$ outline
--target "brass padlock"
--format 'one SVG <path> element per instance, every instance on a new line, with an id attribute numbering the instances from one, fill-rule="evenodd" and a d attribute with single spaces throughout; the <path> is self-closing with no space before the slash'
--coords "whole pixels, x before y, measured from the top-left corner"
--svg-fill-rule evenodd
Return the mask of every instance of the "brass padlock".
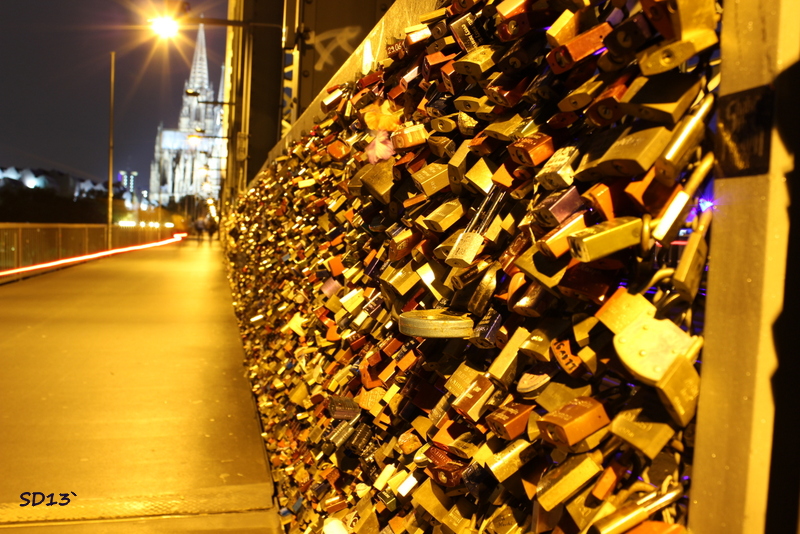
<path id="1" fill-rule="evenodd" d="M 641 317 L 614 336 L 614 345 L 621 362 L 634 377 L 648 385 L 654 386 L 661 378 L 676 358 L 684 358 L 694 361 L 703 343 L 702 337 L 689 335 L 669 320 L 659 320 L 652 317 Z"/>
<path id="2" fill-rule="evenodd" d="M 658 394 L 664 406 L 676 424 L 682 428 L 687 426 L 695 415 L 699 392 L 700 378 L 690 359 L 678 357 L 671 364 L 655 385 Z"/>
<path id="3" fill-rule="evenodd" d="M 457 119 L 458 113 L 453 113 L 445 116 L 433 118 L 430 123 L 431 128 L 435 131 L 441 133 L 449 133 L 455 131 L 458 126 Z"/>
<path id="4" fill-rule="evenodd" d="M 603 449 L 571 456 L 543 476 L 537 488 L 537 500 L 544 510 L 551 510 L 559 504 L 564 503 L 574 495 L 588 482 L 603 470 L 603 461 L 621 445 L 621 441 L 610 440 Z"/>
<path id="5" fill-rule="evenodd" d="M 548 53 L 546 58 L 551 68 L 555 74 L 560 74 L 565 72 L 575 66 L 578 62 L 603 48 L 603 39 L 612 31 L 612 26 L 605 21 L 580 34 L 554 49 Z"/>
<path id="6" fill-rule="evenodd" d="M 674 436 L 676 431 L 669 415 L 660 403 L 649 390 L 642 389 L 636 393 L 612 420 L 610 427 L 611 433 L 620 438 L 643 453 L 650 459 L 654 459 Z"/>
<path id="7" fill-rule="evenodd" d="M 593 76 L 579 87 L 571 92 L 558 103 L 558 108 L 563 112 L 573 112 L 578 111 L 590 105 L 599 94 L 603 91 L 607 84 L 612 78 L 606 74 L 602 73 Z"/>
<path id="8" fill-rule="evenodd" d="M 571 187 L 553 192 L 546 197 L 533 208 L 536 217 L 540 224 L 545 227 L 554 227 L 560 224 L 584 205 L 576 186 L 569 186 Z"/>
<path id="9" fill-rule="evenodd" d="M 540 239 L 536 241 L 536 246 L 542 253 L 554 258 L 558 258 L 570 251 L 570 245 L 568 239 L 569 236 L 587 228 L 588 212 L 584 210 L 574 213 Z"/>
<path id="10" fill-rule="evenodd" d="M 656 179 L 668 185 L 673 185 L 705 135 L 706 126 L 705 122 L 711 115 L 714 105 L 714 98 L 713 93 L 709 93 L 702 100 L 687 116 L 683 118 L 676 128 L 671 140 L 654 164 Z"/>
<path id="11" fill-rule="evenodd" d="M 597 17 L 593 8 L 587 8 L 575 9 L 567 8 L 561 14 L 546 31 L 546 39 L 551 48 L 554 49 L 565 44 L 577 36 L 582 32 L 598 24 Z"/>
<path id="12" fill-rule="evenodd" d="M 460 198 L 455 198 L 442 203 L 424 218 L 424 223 L 429 230 L 439 233 L 446 232 L 454 224 L 459 221 L 466 212 L 466 207 Z"/>
<path id="13" fill-rule="evenodd" d="M 683 249 L 680 261 L 670 279 L 670 283 L 686 302 L 692 302 L 698 292 L 705 269 L 708 250 L 708 245 L 705 238 L 713 213 L 712 209 L 706 209 L 699 216 L 695 227 Z"/>
<path id="14" fill-rule="evenodd" d="M 624 57 L 631 55 L 637 51 L 643 46 L 652 38 L 654 33 L 653 29 L 644 13 L 640 12 L 630 16 L 614 27 L 614 28 L 604 40 L 604 43 L 608 50 L 617 56 Z"/>
<path id="15" fill-rule="evenodd" d="M 428 136 L 428 147 L 434 155 L 440 158 L 448 158 L 452 157 L 457 149 L 455 141 L 445 136 L 435 135 Z"/>
<path id="16" fill-rule="evenodd" d="M 486 74 L 500 59 L 505 51 L 503 47 L 498 45 L 491 45 L 487 44 L 475 48 L 459 59 L 455 60 L 454 67 L 455 71 L 465 76 L 470 76 L 477 80 L 483 78 Z"/>
<path id="17" fill-rule="evenodd" d="M 542 132 L 535 132 L 529 136 L 520 138 L 512 143 L 508 148 L 509 154 L 514 161 L 520 165 L 537 166 L 549 159 L 554 153 L 555 149 L 553 143 L 552 137 Z"/>
<path id="18" fill-rule="evenodd" d="M 459 237 L 445 261 L 449 266 L 463 268 L 469 266 L 480 251 L 484 243 L 483 233 L 494 218 L 506 196 L 506 192 L 493 187 L 491 191 L 484 199 L 475 215 L 465 230 Z"/>
<path id="19" fill-rule="evenodd" d="M 575 172 L 574 168 L 579 159 L 580 153 L 580 145 L 578 141 L 573 141 L 566 144 L 554 152 L 537 174 L 536 179 L 542 186 L 549 190 L 553 190 L 568 187 L 573 183 Z"/>
<path id="20" fill-rule="evenodd" d="M 456 398 L 452 405 L 453 409 L 466 419 L 474 423 L 478 421 L 488 409 L 486 405 L 492 397 L 497 395 L 497 389 L 489 378 L 481 375 L 474 380 L 463 394 Z"/>
<path id="21" fill-rule="evenodd" d="M 633 503 L 624 505 L 617 511 L 599 520 L 589 527 L 589 534 L 620 534 L 631 531 L 630 529 L 643 522 L 657 511 L 684 497 L 684 488 L 679 485 L 674 485 L 663 494 L 649 495 Z"/>
<path id="22" fill-rule="evenodd" d="M 615 141 L 609 148 L 597 164 L 597 170 L 608 176 L 633 176 L 644 173 L 651 167 L 661 154 L 672 138 L 672 130 L 665 126 L 651 126 L 644 122 L 639 122 L 627 130 L 624 135 Z"/>
<path id="23" fill-rule="evenodd" d="M 603 427 L 610 424 L 610 420 L 602 403 L 590 397 L 578 397 L 560 408 L 543 416 L 537 423 L 541 432 L 543 439 L 554 446 L 572 446 Z"/>
<path id="24" fill-rule="evenodd" d="M 465 181 L 462 184 L 475 193 L 480 193 L 488 195 L 494 184 L 492 177 L 498 166 L 490 159 L 482 157 L 464 174 Z"/>
<path id="25" fill-rule="evenodd" d="M 524 327 L 518 327 L 508 341 L 505 346 L 489 367 L 486 374 L 497 386 L 507 391 L 516 379 L 523 366 L 524 356 L 520 355 L 519 350 L 520 346 L 527 340 L 530 334 Z"/>
<path id="26" fill-rule="evenodd" d="M 605 221 L 580 231 L 567 237 L 570 245 L 572 256 L 582 262 L 594 261 L 629 247 L 636 246 L 641 243 L 642 225 L 642 218 L 626 216 Z"/>
<path id="27" fill-rule="evenodd" d="M 650 121 L 664 124 L 668 126 L 674 126 L 697 98 L 704 81 L 696 75 L 677 72 L 668 72 L 663 74 L 649 77 L 640 76 L 633 81 L 619 104 L 619 108 L 623 113 Z"/>
<path id="28" fill-rule="evenodd" d="M 447 164 L 433 162 L 429 164 L 421 170 L 411 175 L 417 189 L 429 197 L 441 191 L 450 185 Z"/>
<path id="29" fill-rule="evenodd" d="M 499 330 L 503 323 L 504 319 L 495 308 L 490 307 L 482 316 L 480 320 L 475 326 L 469 340 L 474 346 L 484 349 L 494 348 L 497 342 L 497 337 Z"/>
<path id="30" fill-rule="evenodd" d="M 469 149 L 469 141 L 467 140 L 461 143 L 456 151 L 449 160 L 447 165 L 451 191 L 454 194 L 458 194 L 461 192 L 462 184 L 464 180 L 470 157 L 472 153 Z"/>
<path id="31" fill-rule="evenodd" d="M 626 93 L 630 84 L 634 79 L 636 71 L 632 68 L 628 68 L 616 73 L 617 77 L 607 85 L 605 89 L 600 93 L 586 110 L 585 113 L 590 122 L 598 126 L 608 126 L 621 119 L 625 113 L 620 109 L 619 103 Z"/>
<path id="32" fill-rule="evenodd" d="M 663 212 L 655 227 L 652 231 L 652 237 L 662 243 L 672 242 L 678 235 L 679 231 L 682 226 L 691 207 L 692 197 L 711 171 L 715 162 L 714 154 L 710 151 L 701 160 L 693 171 L 691 176 L 684 185 L 683 190 L 677 192 Z"/>
<path id="33" fill-rule="evenodd" d="M 511 311 L 519 315 L 527 317 L 542 317 L 553 305 L 557 300 L 553 294 L 538 281 L 532 280 L 517 301 L 510 301 Z M 530 345 L 527 341 L 525 346 Z"/>
<path id="34" fill-rule="evenodd" d="M 718 42 L 716 31 L 717 22 L 716 5 L 715 0 L 673 0 L 666 2 L 659 0 L 642 0 L 643 12 L 665 37 L 664 41 L 640 52 L 636 56 L 642 72 L 645 76 L 666 72 L 685 62 Z"/>
<path id="35" fill-rule="evenodd" d="M 527 432 L 528 421 L 531 413 L 536 406 L 533 404 L 528 404 L 513 402 L 502 406 L 490 414 L 486 416 L 486 423 L 496 435 L 507 441 L 511 441 L 521 436 Z"/>
<path id="36" fill-rule="evenodd" d="M 455 60 L 451 60 L 440 68 L 441 86 L 441 90 L 453 95 L 460 93 L 466 86 L 466 82 L 463 76 L 455 71 L 454 64 Z M 441 43 L 441 49 L 449 48 L 450 44 L 448 41 L 455 41 L 451 36 L 447 36 L 436 43 Z"/>

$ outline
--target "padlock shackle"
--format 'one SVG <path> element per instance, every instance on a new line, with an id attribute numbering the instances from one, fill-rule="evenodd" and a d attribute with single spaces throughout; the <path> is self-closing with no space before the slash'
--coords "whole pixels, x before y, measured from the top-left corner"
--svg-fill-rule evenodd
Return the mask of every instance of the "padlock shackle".
<path id="1" fill-rule="evenodd" d="M 488 229 L 492 221 L 499 211 L 508 192 L 496 188 L 493 192 L 499 192 L 493 201 L 475 233 L 482 234 Z"/>
<path id="2" fill-rule="evenodd" d="M 661 268 L 653 274 L 653 276 L 639 289 L 635 291 L 631 291 L 631 293 L 643 295 L 645 293 L 651 288 L 655 286 L 659 283 L 665 280 L 670 278 L 674 275 L 675 269 L 673 268 Z"/>
<path id="3" fill-rule="evenodd" d="M 688 197 L 693 197 L 699 187 L 713 168 L 716 161 L 713 152 L 707 152 L 694 169 L 690 177 L 685 184 L 683 191 Z"/>
<path id="4" fill-rule="evenodd" d="M 489 204 L 490 200 L 494 193 L 497 189 L 495 184 L 492 184 L 491 188 L 480 204 L 473 218 L 469 222 L 465 228 L 463 233 L 471 232 L 474 230 L 475 226 L 480 224 L 481 220 L 481 216 L 486 208 Z"/>

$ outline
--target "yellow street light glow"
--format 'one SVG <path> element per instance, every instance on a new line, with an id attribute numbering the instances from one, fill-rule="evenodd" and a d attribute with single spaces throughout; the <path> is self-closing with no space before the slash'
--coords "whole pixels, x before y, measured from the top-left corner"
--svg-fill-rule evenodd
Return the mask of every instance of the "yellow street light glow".
<path id="1" fill-rule="evenodd" d="M 199 136 L 193 135 L 190 135 L 187 137 L 187 141 L 191 147 L 196 147 L 199 145 L 201 141 L 201 137 Z"/>
<path id="2" fill-rule="evenodd" d="M 151 29 L 162 38 L 167 39 L 173 38 L 178 34 L 179 26 L 178 22 L 174 19 L 170 17 L 163 16 L 151 19 Z"/>

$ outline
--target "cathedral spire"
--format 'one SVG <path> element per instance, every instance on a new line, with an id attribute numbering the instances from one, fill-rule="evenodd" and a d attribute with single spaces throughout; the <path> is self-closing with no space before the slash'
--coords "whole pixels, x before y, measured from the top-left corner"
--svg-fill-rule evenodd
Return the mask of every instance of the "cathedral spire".
<path id="1" fill-rule="evenodd" d="M 203 24 L 200 23 L 197 37 L 190 76 L 187 85 L 187 89 L 198 90 L 202 90 L 209 87 L 209 83 L 208 64 L 204 28 Z"/>
<path id="2" fill-rule="evenodd" d="M 222 102 L 225 98 L 224 86 L 225 88 L 225 65 L 221 65 L 221 73 L 220 82 L 218 88 L 218 92 L 217 101 Z"/>

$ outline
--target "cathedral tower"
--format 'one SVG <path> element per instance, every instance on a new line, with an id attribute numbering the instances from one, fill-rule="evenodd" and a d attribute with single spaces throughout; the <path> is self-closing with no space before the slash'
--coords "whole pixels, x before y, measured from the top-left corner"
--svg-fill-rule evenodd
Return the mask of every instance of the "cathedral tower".
<path id="1" fill-rule="evenodd" d="M 213 103 L 219 100 L 209 79 L 208 63 L 204 25 L 199 26 L 189 77 L 185 83 L 177 129 L 165 129 L 160 126 L 157 134 L 154 158 L 151 168 L 150 187 L 150 199 L 164 206 L 171 200 L 178 202 L 188 195 L 201 198 L 216 197 L 219 191 L 222 171 L 227 152 L 221 129 L 222 106 Z"/>

